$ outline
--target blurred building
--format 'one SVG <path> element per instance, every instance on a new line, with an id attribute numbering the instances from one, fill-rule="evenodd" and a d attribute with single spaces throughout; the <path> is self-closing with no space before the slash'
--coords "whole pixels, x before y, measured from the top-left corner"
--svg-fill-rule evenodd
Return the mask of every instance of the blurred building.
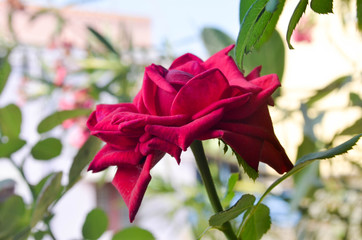
<path id="1" fill-rule="evenodd" d="M 27 6 L 23 8 L 9 5 L 4 0 L 0 4 L 0 36 L 4 35 L 8 37 L 12 34 L 8 24 L 8 14 L 10 9 L 13 9 L 13 29 L 20 43 L 38 46 L 47 46 L 51 40 L 56 41 L 70 42 L 75 46 L 79 48 L 84 49 L 89 41 L 89 32 L 85 26 L 91 26 L 104 34 L 115 42 L 117 42 L 120 48 L 131 43 L 135 47 L 148 48 L 151 44 L 151 24 L 150 19 L 144 17 L 126 16 L 122 16 L 114 14 L 92 12 L 76 9 L 70 7 L 61 9 L 57 9 L 45 8 L 37 6 Z M 54 38 L 59 33 L 56 39 Z"/>

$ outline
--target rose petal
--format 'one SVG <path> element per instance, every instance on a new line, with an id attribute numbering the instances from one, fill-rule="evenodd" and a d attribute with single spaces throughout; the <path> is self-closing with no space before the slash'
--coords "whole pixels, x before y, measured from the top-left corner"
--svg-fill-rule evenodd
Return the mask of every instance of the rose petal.
<path id="1" fill-rule="evenodd" d="M 104 119 L 109 118 L 110 121 L 112 117 L 112 113 L 117 112 L 115 111 L 120 111 L 137 112 L 136 108 L 133 104 L 129 103 L 123 103 L 119 104 L 103 104 L 97 105 L 96 110 L 92 112 L 89 118 L 88 117 L 87 125 L 90 130 L 97 128 L 97 124 L 100 122 L 107 121 Z M 103 126 L 112 130 L 115 129 L 111 126 Z M 107 125 L 109 124 L 104 124 Z"/>
<path id="2" fill-rule="evenodd" d="M 220 70 L 225 76 L 231 86 L 237 86 L 243 89 L 243 92 L 256 92 L 260 91 L 260 88 L 248 82 L 242 73 L 237 66 L 234 60 L 227 54 L 233 49 L 234 45 L 232 45 L 218 52 L 212 56 L 206 61 L 204 62 L 203 66 L 207 69 L 211 69 L 215 68 Z"/>
<path id="3" fill-rule="evenodd" d="M 135 152 L 134 149 L 126 150 L 122 151 L 118 149 L 114 148 L 108 144 L 106 144 L 95 156 L 88 168 L 88 171 L 97 172 L 101 171 L 105 169 L 110 166 L 114 166 L 119 165 L 123 163 L 133 164 L 134 165 L 138 164 L 141 160 L 143 156 L 138 152 Z"/>
<path id="4" fill-rule="evenodd" d="M 260 71 L 261 73 L 262 66 L 259 66 L 255 68 L 247 75 L 246 79 L 249 81 L 254 79 L 260 77 Z"/>
<path id="5" fill-rule="evenodd" d="M 147 187 L 151 179 L 150 171 L 153 166 L 162 158 L 163 154 L 152 154 L 147 156 L 143 165 L 135 165 L 125 164 L 119 165 L 115 176 L 112 182 L 117 189 L 121 195 L 127 206 L 129 210 L 129 218 L 132 223 L 134 219 L 136 214 L 137 213 L 144 195 Z"/>
<path id="6" fill-rule="evenodd" d="M 251 94 L 250 93 L 248 94 L 244 94 L 239 96 L 227 98 L 213 103 L 204 109 L 192 116 L 192 120 L 194 120 L 206 115 L 211 112 L 219 108 L 224 108 L 225 110 L 225 112 L 232 110 L 234 110 L 239 107 L 246 103 L 249 99 Z"/>
<path id="7" fill-rule="evenodd" d="M 225 120 L 234 120 L 247 118 L 252 115 L 258 112 L 263 112 L 260 110 L 258 110 L 262 107 L 267 107 L 267 103 L 268 103 L 271 95 L 280 84 L 277 75 L 273 74 L 265 76 L 252 80 L 251 82 L 255 83 L 258 85 L 263 86 L 263 90 L 256 94 L 252 95 L 251 96 L 249 101 L 239 110 L 227 115 L 226 116 Z M 269 113 L 268 113 L 263 116 L 269 115 Z"/>
<path id="8" fill-rule="evenodd" d="M 102 140 L 115 148 L 119 149 L 120 150 L 124 150 L 128 149 L 133 148 L 137 145 L 139 136 L 135 136 L 131 137 L 127 135 L 122 135 L 119 131 L 113 132 L 96 130 L 98 131 L 91 131 L 91 135 L 96 136 Z"/>
<path id="9" fill-rule="evenodd" d="M 146 67 L 143 84 L 142 90 L 144 103 L 146 107 L 150 114 L 155 115 L 169 115 L 169 110 L 171 106 L 173 100 L 177 93 L 177 92 L 169 82 L 165 79 L 166 73 L 167 75 L 167 70 L 160 66 L 153 65 Z"/>
<path id="10" fill-rule="evenodd" d="M 190 80 L 187 84 L 182 87 L 176 96 L 173 102 L 171 109 L 171 115 L 184 114 L 193 115 L 205 108 L 211 104 L 221 99 L 229 86 L 227 81 L 223 75 L 219 70 L 215 69 L 211 69 L 201 74 L 196 76 Z"/>
<path id="11" fill-rule="evenodd" d="M 156 150 L 168 153 L 169 154 L 176 159 L 177 163 L 179 164 L 180 162 L 181 148 L 171 143 L 158 138 L 153 138 L 148 141 L 140 144 L 140 151 L 145 155 L 151 154 L 152 152 Z"/>
<path id="12" fill-rule="evenodd" d="M 190 146 L 193 141 L 197 139 L 221 120 L 223 116 L 224 109 L 220 108 L 208 114 L 185 125 L 180 127 L 170 127 L 158 125 L 146 125 L 145 131 L 159 138 L 176 145 L 180 147 L 185 151 Z"/>
<path id="13" fill-rule="evenodd" d="M 197 73 L 192 75 L 195 75 L 199 73 L 201 69 L 199 69 L 201 65 L 203 62 L 201 59 L 194 55 L 189 53 L 187 53 L 175 59 L 169 68 L 170 70 L 175 69 L 190 73 L 197 71 Z"/>

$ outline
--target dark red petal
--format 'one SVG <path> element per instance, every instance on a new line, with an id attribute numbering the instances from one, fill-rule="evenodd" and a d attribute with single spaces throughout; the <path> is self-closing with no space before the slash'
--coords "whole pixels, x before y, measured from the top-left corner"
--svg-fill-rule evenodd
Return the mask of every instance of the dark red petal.
<path id="1" fill-rule="evenodd" d="M 224 93 L 229 87 L 228 83 L 223 74 L 219 70 L 215 69 L 211 69 L 201 74 L 196 76 L 186 83 L 180 90 L 176 96 L 172 105 L 171 111 L 171 115 L 186 114 L 190 116 L 193 115 L 202 110 L 211 104 L 221 99 Z"/>
<path id="2" fill-rule="evenodd" d="M 91 134 L 98 137 L 99 138 L 103 141 L 114 147 L 120 150 L 125 150 L 133 148 L 137 145 L 139 136 L 133 137 L 121 134 L 119 131 L 114 132 L 106 131 L 102 131 L 96 130 L 98 131 L 91 131 Z M 142 134 L 141 132 L 140 135 Z"/>
<path id="3" fill-rule="evenodd" d="M 234 60 L 227 54 L 233 49 L 234 45 L 232 45 L 218 52 L 209 58 L 203 65 L 207 69 L 217 68 L 223 73 L 231 86 L 237 86 L 242 89 L 244 93 L 247 92 L 256 92 L 260 91 L 260 88 L 248 82 L 242 73 L 237 66 Z"/>
<path id="4" fill-rule="evenodd" d="M 177 146 L 171 143 L 161 139 L 155 137 L 146 142 L 140 143 L 140 152 L 145 155 L 147 155 L 155 151 L 156 150 L 164 152 L 169 154 L 176 159 L 176 160 L 179 165 L 180 161 L 180 157 L 182 150 Z"/>
<path id="5" fill-rule="evenodd" d="M 119 192 L 124 200 L 129 210 L 129 218 L 132 223 L 138 211 L 144 195 L 148 185 L 151 179 L 150 171 L 153 166 L 162 158 L 163 154 L 152 154 L 147 156 L 143 165 L 135 165 L 125 164 L 119 165 L 115 176 L 112 182 Z"/>
<path id="6" fill-rule="evenodd" d="M 103 170 L 110 166 L 116 166 L 122 164 L 130 164 L 134 165 L 138 164 L 141 160 L 143 156 L 138 152 L 137 151 L 136 153 L 134 149 L 126 150 L 121 150 L 114 148 L 108 144 L 106 144 L 95 156 L 92 162 L 91 162 L 89 166 L 88 171 L 98 172 Z"/>
<path id="7" fill-rule="evenodd" d="M 259 66 L 255 68 L 247 75 L 246 79 L 249 81 L 254 79 L 260 77 L 260 71 L 261 73 L 262 66 Z"/>
<path id="8" fill-rule="evenodd" d="M 259 86 L 263 87 L 263 90 L 256 94 L 252 95 L 250 99 L 243 107 L 231 114 L 226 115 L 225 121 L 226 120 L 235 120 L 247 118 L 257 112 L 258 112 L 261 107 L 266 107 L 271 95 L 280 85 L 277 75 L 273 74 L 269 75 L 263 76 L 262 77 L 252 80 L 251 82 L 255 83 L 255 85 L 259 85 Z"/>
<path id="9" fill-rule="evenodd" d="M 209 131 L 216 124 L 222 119 L 224 109 L 221 108 L 214 111 L 185 125 L 181 127 L 170 127 L 158 125 L 147 125 L 145 129 L 148 133 L 173 144 L 177 145 L 185 151 L 190 146 L 193 141 L 197 139 L 206 132 Z"/>
<path id="10" fill-rule="evenodd" d="M 147 67 L 145 71 L 142 90 L 143 95 L 143 99 L 145 106 L 150 114 L 155 115 L 168 115 L 173 100 L 177 93 L 177 92 L 174 88 L 165 78 L 167 71 L 160 66 L 152 65 Z"/>
<path id="11" fill-rule="evenodd" d="M 192 120 L 194 120 L 206 115 L 215 110 L 219 108 L 222 108 L 226 111 L 224 112 L 233 111 L 229 113 L 226 114 L 232 114 L 232 112 L 237 111 L 237 110 L 249 100 L 251 94 L 249 93 L 250 94 L 245 94 L 220 100 L 220 101 L 215 102 L 210 105 L 204 109 L 192 116 Z"/>
<path id="12" fill-rule="evenodd" d="M 174 60 L 170 67 L 169 66 L 170 71 L 172 69 L 177 69 L 181 67 L 182 67 L 189 62 L 195 62 L 200 64 L 204 62 L 201 59 L 194 55 L 189 53 L 188 53 L 181 56 Z M 184 71 L 187 72 L 189 71 Z M 181 70 L 180 68 L 179 70 Z M 189 73 L 191 73 L 190 71 Z"/>

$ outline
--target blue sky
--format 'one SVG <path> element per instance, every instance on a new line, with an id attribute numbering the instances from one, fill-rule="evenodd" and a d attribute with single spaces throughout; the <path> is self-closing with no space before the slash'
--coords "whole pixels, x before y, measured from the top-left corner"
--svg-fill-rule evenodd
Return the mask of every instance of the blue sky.
<path id="1" fill-rule="evenodd" d="M 239 26 L 238 17 L 239 0 L 228 0 L 226 1 L 214 0 L 124 0 L 79 0 L 78 7 L 96 11 L 109 12 L 130 15 L 149 17 L 152 22 L 152 42 L 155 46 L 159 46 L 167 40 L 171 45 L 172 49 L 178 54 L 186 52 L 190 52 L 203 55 L 205 53 L 200 38 L 201 29 L 206 26 L 218 27 L 232 36 L 236 38 Z M 72 1 L 56 0 L 31 0 L 32 3 L 37 2 L 48 3 L 58 5 L 64 5 L 64 3 Z"/>

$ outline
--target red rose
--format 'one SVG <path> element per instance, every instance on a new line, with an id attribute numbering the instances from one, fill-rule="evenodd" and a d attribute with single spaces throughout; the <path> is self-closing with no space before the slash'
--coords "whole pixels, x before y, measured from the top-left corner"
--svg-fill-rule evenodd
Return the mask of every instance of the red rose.
<path id="1" fill-rule="evenodd" d="M 220 138 L 229 145 L 252 167 L 257 171 L 259 162 L 264 162 L 280 173 L 290 170 L 293 166 L 275 135 L 269 114 L 267 104 L 272 102 L 270 96 L 280 84 L 276 74 L 259 77 L 260 67 L 255 69 L 245 78 L 239 70 L 232 58 L 227 55 L 234 46 L 229 46 L 204 62 L 193 54 L 186 54 L 176 59 L 168 70 L 159 65 L 152 65 L 146 68 L 142 88 L 132 103 L 126 103 L 111 105 L 98 105 L 88 120 L 88 126 L 93 134 L 107 143 L 94 158 L 89 167 L 94 173 L 113 165 L 118 167 L 113 183 L 124 199 L 129 209 L 131 222 L 135 217 L 148 184 L 151 179 L 150 170 L 167 152 L 180 162 L 181 150 L 186 150 L 195 139 L 204 140 L 214 138 Z"/>

